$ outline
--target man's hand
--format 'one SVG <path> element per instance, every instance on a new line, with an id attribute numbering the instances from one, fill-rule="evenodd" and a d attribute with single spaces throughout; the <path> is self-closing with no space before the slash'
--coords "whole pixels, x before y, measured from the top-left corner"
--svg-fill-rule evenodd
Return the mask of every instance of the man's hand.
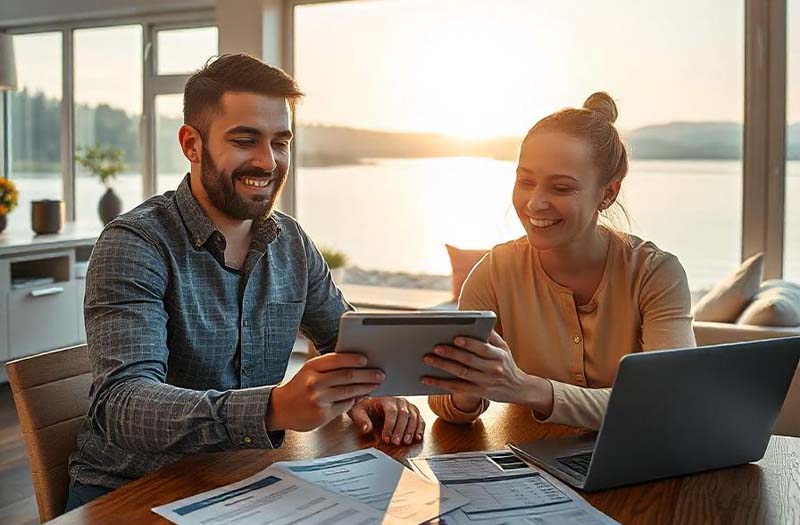
<path id="1" fill-rule="evenodd" d="M 382 438 L 384 442 L 397 445 L 401 443 L 410 444 L 416 441 L 421 441 L 424 433 L 425 425 L 424 419 L 420 415 L 417 407 L 403 398 L 388 397 L 366 398 L 358 402 L 347 414 L 364 434 L 373 430 L 373 421 L 378 422 L 383 419 Z"/>
<path id="2" fill-rule="evenodd" d="M 351 409 L 357 401 L 376 389 L 386 376 L 380 369 L 365 368 L 368 360 L 362 354 L 332 353 L 309 359 L 292 379 L 287 383 L 272 389 L 266 420 L 267 431 L 281 430 L 309 431 L 327 423 L 337 416 Z"/>

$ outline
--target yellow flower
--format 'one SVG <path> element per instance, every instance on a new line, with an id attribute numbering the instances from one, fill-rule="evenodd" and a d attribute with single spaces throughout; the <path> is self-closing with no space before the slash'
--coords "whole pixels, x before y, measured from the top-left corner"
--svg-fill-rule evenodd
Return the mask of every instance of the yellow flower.
<path id="1" fill-rule="evenodd" d="M 11 180 L 0 178 L 0 215 L 5 215 L 15 208 L 18 203 L 18 192 L 16 186 Z"/>

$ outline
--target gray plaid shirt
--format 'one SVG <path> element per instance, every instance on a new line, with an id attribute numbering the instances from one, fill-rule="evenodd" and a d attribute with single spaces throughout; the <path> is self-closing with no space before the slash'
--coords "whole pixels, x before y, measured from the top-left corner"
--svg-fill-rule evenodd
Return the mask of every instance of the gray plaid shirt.
<path id="1" fill-rule="evenodd" d="M 176 191 L 154 197 L 110 223 L 97 242 L 89 262 L 85 303 L 86 330 L 93 377 L 89 410 L 79 434 L 77 451 L 70 456 L 70 477 L 84 484 L 115 488 L 189 454 L 240 448 L 274 448 L 282 442 L 283 432 L 266 432 L 265 419 L 271 388 L 283 379 L 298 330 L 308 335 L 322 353 L 334 348 L 340 315 L 351 308 L 334 285 L 320 253 L 294 219 L 278 212 L 254 224 L 252 242 L 242 271 L 227 268 L 224 262 L 225 240 L 192 196 L 188 174 Z"/>

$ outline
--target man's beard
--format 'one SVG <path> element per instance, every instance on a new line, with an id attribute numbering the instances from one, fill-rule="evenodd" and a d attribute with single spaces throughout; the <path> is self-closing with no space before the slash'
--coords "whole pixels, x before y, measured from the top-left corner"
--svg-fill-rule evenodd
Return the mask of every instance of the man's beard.
<path id="1" fill-rule="evenodd" d="M 234 219 L 243 220 L 256 219 L 267 216 L 272 213 L 275 202 L 286 180 L 286 174 L 278 172 L 277 169 L 271 172 L 251 167 L 240 166 L 229 175 L 224 171 L 219 172 L 206 147 L 204 147 L 201 154 L 201 181 L 205 191 L 213 205 L 219 210 Z M 243 176 L 255 178 L 275 178 L 274 189 L 271 193 L 261 196 L 255 196 L 251 199 L 244 199 L 236 192 L 235 185 L 236 179 Z"/>

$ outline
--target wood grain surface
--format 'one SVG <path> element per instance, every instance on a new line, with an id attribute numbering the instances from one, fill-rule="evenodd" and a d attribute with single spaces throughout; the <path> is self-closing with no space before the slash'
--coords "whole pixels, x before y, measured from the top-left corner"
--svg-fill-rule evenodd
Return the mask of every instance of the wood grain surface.
<path id="1" fill-rule="evenodd" d="M 188 457 L 121 488 L 52 522 L 59 524 L 131 523 L 169 523 L 149 510 L 154 507 L 248 477 L 276 461 L 320 457 L 374 446 L 397 458 L 442 453 L 503 448 L 509 441 L 520 442 L 576 434 L 579 430 L 563 426 L 536 423 L 527 410 L 511 405 L 495 404 L 473 425 L 454 425 L 439 420 L 429 411 L 425 398 L 412 398 L 422 412 L 428 425 L 423 443 L 410 446 L 385 445 L 373 435 L 360 436 L 347 417 L 339 418 L 322 428 L 308 433 L 288 433 L 283 446 L 276 450 L 241 450 Z M 697 475 L 659 481 L 582 495 L 595 507 L 624 524 L 755 523 L 800 523 L 800 438 L 773 437 L 765 457 L 760 462 Z"/>

